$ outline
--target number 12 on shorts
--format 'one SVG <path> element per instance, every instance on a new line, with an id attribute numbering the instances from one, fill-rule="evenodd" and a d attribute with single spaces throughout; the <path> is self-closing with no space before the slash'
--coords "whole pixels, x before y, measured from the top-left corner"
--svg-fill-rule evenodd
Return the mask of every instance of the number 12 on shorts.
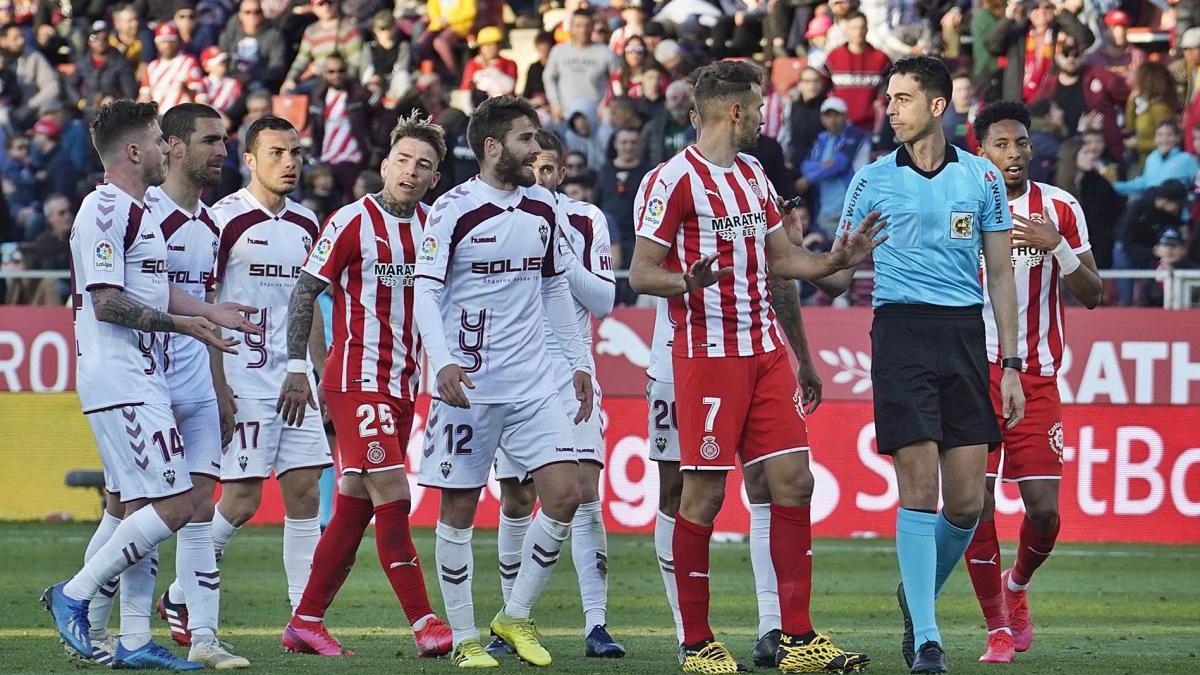
<path id="1" fill-rule="evenodd" d="M 721 397 L 703 397 L 702 402 L 708 409 L 706 416 L 704 429 L 705 433 L 713 433 L 716 418 L 722 402 Z"/>

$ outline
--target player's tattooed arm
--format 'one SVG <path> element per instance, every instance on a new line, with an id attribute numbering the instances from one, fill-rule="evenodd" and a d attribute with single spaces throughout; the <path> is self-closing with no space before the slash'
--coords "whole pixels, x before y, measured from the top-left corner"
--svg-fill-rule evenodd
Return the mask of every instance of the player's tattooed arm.
<path id="1" fill-rule="evenodd" d="M 175 318 L 165 312 L 151 308 L 125 295 L 121 289 L 113 288 L 100 288 L 90 292 L 97 319 L 102 321 L 146 332 L 176 332 Z"/>
<path id="2" fill-rule="evenodd" d="M 802 402 L 806 415 L 815 411 L 822 398 L 822 383 L 811 357 L 802 318 L 799 293 L 795 282 L 769 275 L 768 281 L 772 297 L 771 304 L 776 316 L 786 335 L 799 364 L 797 376 L 802 394 Z"/>
<path id="3" fill-rule="evenodd" d="M 288 330 L 287 339 L 289 359 L 306 359 L 313 328 L 316 297 L 327 287 L 328 283 L 306 272 L 302 272 L 290 297 L 288 315 Z"/>

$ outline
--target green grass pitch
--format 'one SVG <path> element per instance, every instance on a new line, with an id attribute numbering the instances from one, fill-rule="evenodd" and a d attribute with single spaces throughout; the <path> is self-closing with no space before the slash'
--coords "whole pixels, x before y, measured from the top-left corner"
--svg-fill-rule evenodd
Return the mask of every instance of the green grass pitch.
<path id="1" fill-rule="evenodd" d="M 976 664 L 985 642 L 982 619 L 964 570 L 956 570 L 938 606 L 951 673 L 1200 673 L 1200 547 L 1062 545 L 1037 576 L 1030 602 L 1038 636 L 1032 650 L 1007 667 Z M 449 660 L 417 660 L 404 617 L 379 567 L 371 532 L 364 540 L 355 569 L 327 617 L 334 635 L 358 655 L 340 660 L 282 653 L 278 639 L 289 614 L 281 558 L 281 528 L 247 527 L 234 538 L 222 564 L 221 636 L 252 661 L 252 673 L 451 673 Z M 555 660 L 550 671 L 576 673 L 675 673 L 674 634 L 649 536 L 610 536 L 609 630 L 630 652 L 624 660 L 595 660 L 582 657 L 581 613 L 572 561 L 565 554 L 533 615 Z M 75 572 L 93 528 L 89 523 L 61 525 L 0 525 L 0 673 L 81 672 L 64 654 L 38 598 L 43 588 Z M 899 617 L 893 594 L 898 572 L 890 541 L 817 540 L 813 615 L 818 628 L 846 648 L 867 651 L 874 657 L 869 673 L 906 673 L 899 652 Z M 758 623 L 747 549 L 743 543 L 714 544 L 712 569 L 714 627 L 740 659 L 748 660 Z M 494 532 L 477 532 L 475 593 L 477 621 L 484 627 L 500 605 Z M 433 532 L 421 529 L 416 535 L 435 609 L 441 606 L 435 578 L 428 574 L 433 558 Z M 159 593 L 174 575 L 174 544 L 161 547 Z M 156 640 L 171 645 L 164 622 L 152 619 Z M 502 670 L 528 672 L 533 670 L 510 657 L 502 660 Z"/>

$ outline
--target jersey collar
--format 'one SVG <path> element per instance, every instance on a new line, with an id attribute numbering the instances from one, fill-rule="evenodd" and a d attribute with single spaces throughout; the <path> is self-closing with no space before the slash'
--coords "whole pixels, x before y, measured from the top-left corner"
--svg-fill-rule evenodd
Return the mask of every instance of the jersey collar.
<path id="1" fill-rule="evenodd" d="M 896 165 L 899 167 L 907 167 L 927 179 L 931 179 L 938 175 L 943 169 L 951 163 L 959 161 L 957 151 L 952 144 L 947 142 L 943 161 L 941 165 L 931 172 L 924 171 L 916 166 L 906 148 L 903 144 L 896 150 Z"/>

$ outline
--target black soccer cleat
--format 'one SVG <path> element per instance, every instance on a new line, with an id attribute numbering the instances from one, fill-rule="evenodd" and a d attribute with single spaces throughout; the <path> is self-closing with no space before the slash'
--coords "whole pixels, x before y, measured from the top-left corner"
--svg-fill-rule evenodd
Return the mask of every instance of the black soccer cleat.
<path id="1" fill-rule="evenodd" d="M 903 622 L 903 635 L 901 645 L 902 652 L 906 665 L 911 668 L 915 659 L 915 640 L 913 624 L 907 603 L 902 580 L 898 585 L 896 593 L 899 607 L 902 614 Z"/>
<path id="2" fill-rule="evenodd" d="M 777 665 L 777 653 L 779 646 L 781 635 L 781 629 L 773 629 L 762 635 L 758 640 L 752 654 L 752 661 L 755 666 L 761 667 L 772 668 Z"/>
<path id="3" fill-rule="evenodd" d="M 589 632 L 585 639 L 585 656 L 593 658 L 621 658 L 625 656 L 625 648 L 610 637 L 605 625 L 597 625 Z"/>
<path id="4" fill-rule="evenodd" d="M 946 673 L 947 669 L 944 650 L 938 642 L 932 641 L 926 641 L 920 648 L 910 668 L 910 673 L 920 673 L 924 674 L 935 673 Z"/>
<path id="5" fill-rule="evenodd" d="M 495 658 L 506 655 L 516 654 L 515 650 L 511 645 L 498 636 L 493 636 L 492 640 L 488 643 L 485 649 L 488 654 Z"/>

